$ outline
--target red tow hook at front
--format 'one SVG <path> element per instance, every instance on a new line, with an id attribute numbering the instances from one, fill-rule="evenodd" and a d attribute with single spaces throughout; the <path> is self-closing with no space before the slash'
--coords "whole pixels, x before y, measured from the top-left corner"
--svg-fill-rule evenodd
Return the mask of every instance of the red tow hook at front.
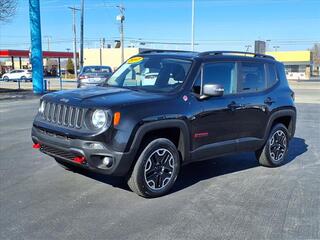
<path id="1" fill-rule="evenodd" d="M 32 147 L 35 149 L 40 149 L 41 147 L 42 146 L 38 143 L 34 143 Z"/>
<path id="2" fill-rule="evenodd" d="M 85 157 L 81 156 L 76 156 L 78 157 L 74 157 L 73 160 L 75 162 L 80 164 L 84 164 L 86 162 Z"/>

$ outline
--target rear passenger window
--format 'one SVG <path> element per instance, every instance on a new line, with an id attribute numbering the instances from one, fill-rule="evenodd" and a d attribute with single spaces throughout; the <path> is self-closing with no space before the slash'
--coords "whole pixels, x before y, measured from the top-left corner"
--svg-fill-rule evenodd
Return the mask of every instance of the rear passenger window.
<path id="1" fill-rule="evenodd" d="M 267 64 L 268 78 L 267 84 L 268 88 L 274 85 L 278 80 L 277 74 L 276 73 L 276 69 L 274 64 Z"/>
<path id="2" fill-rule="evenodd" d="M 243 62 L 241 65 L 241 70 L 239 78 L 238 89 L 239 92 L 257 92 L 266 89 L 267 85 L 266 81 L 264 64 L 262 63 L 247 62 Z"/>

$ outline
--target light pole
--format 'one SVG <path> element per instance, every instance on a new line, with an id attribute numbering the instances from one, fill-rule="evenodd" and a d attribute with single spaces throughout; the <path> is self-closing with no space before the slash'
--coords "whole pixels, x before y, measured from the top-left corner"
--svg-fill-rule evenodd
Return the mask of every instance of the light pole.
<path id="1" fill-rule="evenodd" d="M 73 46 L 73 50 L 74 66 L 74 75 L 76 80 L 78 81 L 77 72 L 77 54 L 76 37 L 76 11 L 77 11 L 81 10 L 74 7 L 67 7 L 72 10 L 73 16 L 73 28 L 72 26 L 73 32 L 73 39 L 74 37 Z"/>
<path id="2" fill-rule="evenodd" d="M 124 34 L 123 23 L 125 19 L 124 12 L 125 8 L 121 5 L 115 7 L 119 8 L 120 13 L 116 18 L 118 22 L 119 20 L 120 24 L 120 35 L 121 51 L 121 63 L 125 62 L 124 61 Z"/>
<path id="3" fill-rule="evenodd" d="M 194 26 L 195 10 L 195 0 L 192 0 L 192 19 L 191 34 L 191 50 L 194 51 Z"/>
<path id="4" fill-rule="evenodd" d="M 79 60 L 80 64 L 80 69 L 82 69 L 84 62 L 83 50 L 84 34 L 84 0 L 81 0 L 81 11 L 80 28 L 80 62 Z"/>

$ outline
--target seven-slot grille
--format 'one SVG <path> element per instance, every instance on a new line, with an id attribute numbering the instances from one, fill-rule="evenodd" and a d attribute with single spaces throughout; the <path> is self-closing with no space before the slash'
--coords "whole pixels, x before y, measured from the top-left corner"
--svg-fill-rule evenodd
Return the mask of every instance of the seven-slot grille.
<path id="1" fill-rule="evenodd" d="M 76 107 L 60 104 L 49 102 L 45 102 L 44 112 L 43 112 L 42 116 L 44 120 L 61 125 L 62 125 L 73 128 L 81 128 L 82 126 L 84 115 L 84 109 Z"/>

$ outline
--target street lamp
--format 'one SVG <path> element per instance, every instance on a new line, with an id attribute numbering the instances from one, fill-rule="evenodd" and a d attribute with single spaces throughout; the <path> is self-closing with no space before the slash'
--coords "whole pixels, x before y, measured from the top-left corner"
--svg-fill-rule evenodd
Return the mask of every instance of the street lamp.
<path id="1" fill-rule="evenodd" d="M 195 10 L 195 0 L 192 0 L 192 18 L 191 33 L 191 50 L 194 51 L 194 37 L 195 39 L 194 32 L 194 26 Z"/>

